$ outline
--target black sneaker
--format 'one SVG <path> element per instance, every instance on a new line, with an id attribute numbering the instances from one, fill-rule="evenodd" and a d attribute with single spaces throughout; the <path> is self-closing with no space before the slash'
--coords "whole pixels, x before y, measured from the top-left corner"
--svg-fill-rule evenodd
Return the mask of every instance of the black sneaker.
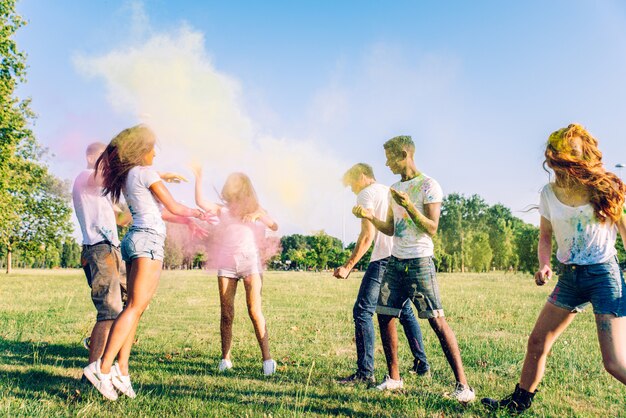
<path id="1" fill-rule="evenodd" d="M 430 375 L 430 366 L 426 363 L 418 359 L 415 359 L 414 362 L 412 369 L 411 368 L 410 373 L 415 374 L 426 377 Z"/>
<path id="2" fill-rule="evenodd" d="M 338 383 L 344 385 L 354 385 L 358 384 L 363 383 L 367 384 L 368 386 L 375 385 L 376 381 L 374 376 L 365 376 L 357 372 L 357 373 L 351 375 L 342 379 L 338 380 Z"/>

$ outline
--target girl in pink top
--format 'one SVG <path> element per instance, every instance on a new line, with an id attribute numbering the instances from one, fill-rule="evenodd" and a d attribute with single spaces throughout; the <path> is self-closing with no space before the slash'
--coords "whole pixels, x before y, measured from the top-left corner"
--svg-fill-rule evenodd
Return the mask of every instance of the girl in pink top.
<path id="1" fill-rule="evenodd" d="M 200 168 L 195 168 L 194 173 L 196 178 L 195 189 L 196 202 L 199 207 L 218 216 L 220 221 L 218 228 L 220 248 L 217 252 L 218 280 L 220 297 L 221 315 L 220 329 L 222 345 L 222 357 L 218 368 L 221 373 L 232 368 L 231 356 L 232 330 L 234 315 L 234 303 L 238 280 L 243 279 L 248 310 L 262 354 L 264 375 L 273 375 L 276 370 L 276 363 L 270 355 L 266 322 L 261 307 L 262 265 L 258 242 L 267 227 L 276 232 L 278 226 L 259 205 L 256 193 L 248 176 L 242 173 L 232 173 L 227 179 L 221 193 L 222 205 L 207 201 L 202 197 L 202 176 Z"/>

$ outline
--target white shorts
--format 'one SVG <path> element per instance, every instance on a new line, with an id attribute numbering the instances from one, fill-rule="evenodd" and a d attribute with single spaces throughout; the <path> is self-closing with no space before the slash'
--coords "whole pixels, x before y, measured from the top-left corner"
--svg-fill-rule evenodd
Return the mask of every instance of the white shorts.
<path id="1" fill-rule="evenodd" d="M 217 273 L 218 277 L 224 277 L 237 280 L 255 274 L 261 274 L 262 270 L 260 260 L 258 254 L 248 253 L 250 254 L 236 254 L 236 255 L 220 257 L 220 266 Z"/>

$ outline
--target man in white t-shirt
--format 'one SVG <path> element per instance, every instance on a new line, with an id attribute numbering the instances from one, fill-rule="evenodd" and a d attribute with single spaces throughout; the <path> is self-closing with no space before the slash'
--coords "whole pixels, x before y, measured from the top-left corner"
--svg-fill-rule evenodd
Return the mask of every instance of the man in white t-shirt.
<path id="1" fill-rule="evenodd" d="M 118 223 L 123 224 L 130 222 L 130 217 L 125 215 L 113 205 L 110 198 L 102 196 L 102 188 L 94 170 L 95 162 L 107 146 L 102 143 L 92 143 L 86 149 L 87 168 L 76 177 L 73 185 L 72 194 L 75 212 L 83 235 L 81 261 L 91 292 L 92 300 L 97 311 L 96 323 L 86 344 L 89 349 L 89 363 L 95 361 L 102 356 L 111 326 L 123 308 L 123 298 L 126 281 L 120 270 L 122 265 L 117 228 Z"/>
<path id="2" fill-rule="evenodd" d="M 415 146 L 410 136 L 397 136 L 384 143 L 387 165 L 393 173 L 401 176 L 401 180 L 390 187 L 390 206 L 385 219 L 380 218 L 371 210 L 358 205 L 352 210 L 356 216 L 371 221 L 378 230 L 393 237 L 393 250 L 381 286 L 381 291 L 376 310 L 378 317 L 389 373 L 384 382 L 376 388 L 383 390 L 398 390 L 404 386 L 398 370 L 396 317 L 400 316 L 407 298 L 411 300 L 419 312 L 419 317 L 428 319 L 440 342 L 443 351 L 456 379 L 455 390 L 446 395 L 463 403 L 472 402 L 475 398 L 474 392 L 467 382 L 456 337 L 445 319 L 432 258 L 434 247 L 432 237 L 437 232 L 443 194 L 438 182 L 417 170 L 414 160 Z"/>
<path id="3" fill-rule="evenodd" d="M 369 220 L 362 219 L 361 230 L 354 249 L 345 264 L 335 270 L 334 276 L 340 279 L 346 279 L 352 269 L 366 253 L 370 247 L 374 243 L 369 265 L 363 277 L 356 301 L 353 308 L 353 317 L 355 325 L 355 340 L 357 351 L 357 372 L 339 381 L 343 384 L 352 384 L 362 382 L 369 384 L 375 383 L 374 370 L 374 353 L 375 335 L 373 318 L 380 292 L 381 280 L 392 251 L 393 239 L 377 231 Z M 343 178 L 344 186 L 349 186 L 357 196 L 357 204 L 372 211 L 378 217 L 385 217 L 387 212 L 389 188 L 376 182 L 373 170 L 368 164 L 359 163 L 348 169 Z M 425 355 L 421 330 L 410 303 L 405 303 L 400 318 L 412 352 L 414 356 L 414 365 L 412 371 L 420 375 L 429 373 L 429 366 Z"/>

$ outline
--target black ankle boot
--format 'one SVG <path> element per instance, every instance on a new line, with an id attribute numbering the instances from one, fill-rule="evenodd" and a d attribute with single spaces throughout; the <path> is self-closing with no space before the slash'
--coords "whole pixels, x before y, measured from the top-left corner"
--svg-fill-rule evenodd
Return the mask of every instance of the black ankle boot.
<path id="1" fill-rule="evenodd" d="M 532 393 L 520 388 L 518 384 L 512 394 L 502 400 L 498 400 L 490 398 L 483 398 L 481 401 L 483 405 L 493 410 L 501 408 L 506 408 L 512 412 L 520 413 L 530 408 L 534 397 L 537 391 Z"/>

